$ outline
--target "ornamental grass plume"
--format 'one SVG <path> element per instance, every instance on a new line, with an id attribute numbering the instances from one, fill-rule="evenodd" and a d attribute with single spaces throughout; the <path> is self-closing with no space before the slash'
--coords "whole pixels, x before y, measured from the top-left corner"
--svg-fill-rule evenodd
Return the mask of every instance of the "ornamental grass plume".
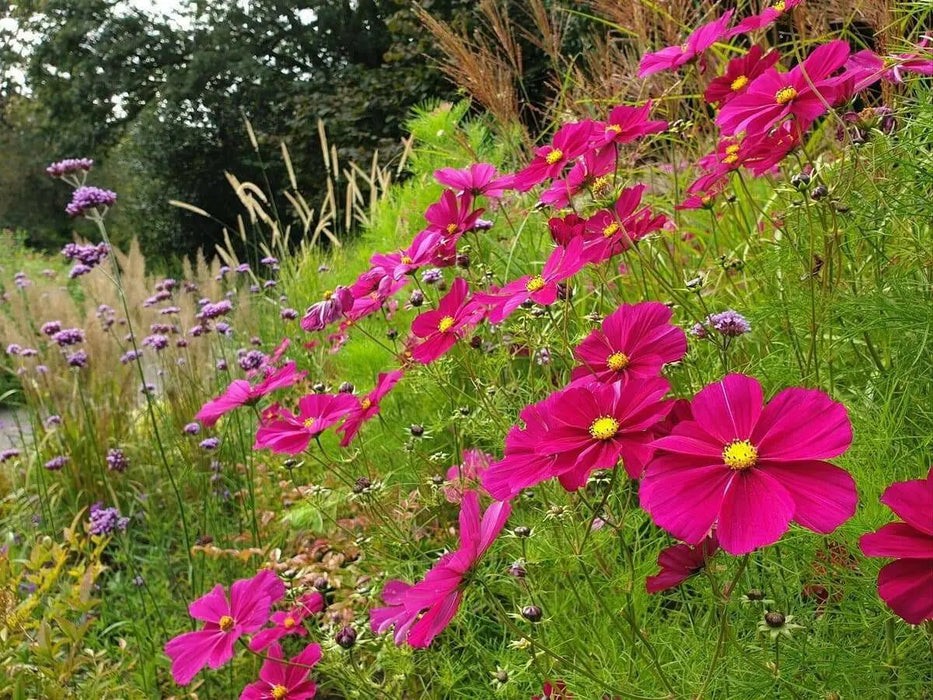
<path id="1" fill-rule="evenodd" d="M 733 373 L 701 390 L 692 400 L 692 419 L 678 423 L 669 435 L 653 442 L 658 453 L 648 466 L 639 490 L 641 505 L 658 525 L 690 545 L 699 545 L 715 526 L 722 550 L 734 555 L 745 554 L 778 541 L 792 522 L 819 533 L 830 533 L 854 514 L 858 496 L 852 477 L 844 470 L 824 460 L 842 455 L 853 439 L 846 408 L 819 391 L 799 388 L 785 389 L 764 406 L 762 388 L 755 378 Z"/>

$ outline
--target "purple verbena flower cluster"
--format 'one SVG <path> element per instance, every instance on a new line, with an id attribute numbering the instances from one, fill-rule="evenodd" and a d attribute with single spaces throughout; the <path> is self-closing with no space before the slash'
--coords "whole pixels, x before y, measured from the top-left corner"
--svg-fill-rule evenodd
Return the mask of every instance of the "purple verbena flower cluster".
<path id="1" fill-rule="evenodd" d="M 80 186 L 73 193 L 71 202 L 66 206 L 66 212 L 73 218 L 83 215 L 89 211 L 98 207 L 110 207 L 114 205 L 117 197 L 116 193 L 96 187 L 90 186 Z"/>
<path id="2" fill-rule="evenodd" d="M 68 175 L 79 173 L 86 173 L 92 169 L 94 161 L 88 158 L 70 158 L 52 163 L 46 168 L 46 172 L 50 177 L 57 178 L 61 178 Z"/>

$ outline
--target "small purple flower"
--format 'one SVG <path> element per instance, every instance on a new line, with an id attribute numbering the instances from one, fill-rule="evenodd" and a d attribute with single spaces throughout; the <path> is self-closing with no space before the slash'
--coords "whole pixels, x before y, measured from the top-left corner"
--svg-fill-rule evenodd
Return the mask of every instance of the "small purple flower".
<path id="1" fill-rule="evenodd" d="M 145 346 L 151 347 L 158 352 L 168 347 L 169 343 L 169 339 L 165 335 L 157 334 L 146 336 L 141 343 Z"/>
<path id="2" fill-rule="evenodd" d="M 145 582 L 142 576 L 138 575 L 136 575 L 132 580 L 133 584 L 138 587 L 142 587 L 145 583 Z"/>
<path id="3" fill-rule="evenodd" d="M 146 382 L 140 389 L 140 393 L 145 394 L 151 394 L 155 392 L 156 386 L 151 383 Z"/>
<path id="4" fill-rule="evenodd" d="M 707 338 L 709 334 L 707 328 L 703 323 L 697 322 L 691 327 L 689 331 L 690 335 L 698 339 L 703 339 Z"/>
<path id="5" fill-rule="evenodd" d="M 216 323 L 216 331 L 222 335 L 228 336 L 232 334 L 232 327 L 229 323 L 222 321 Z"/>
<path id="6" fill-rule="evenodd" d="M 118 530 L 125 531 L 129 522 L 129 518 L 121 517 L 116 507 L 104 507 L 100 501 L 91 506 L 89 515 L 88 526 L 89 535 L 104 536 L 112 534 Z"/>
<path id="7" fill-rule="evenodd" d="M 714 329 L 722 335 L 729 337 L 736 337 L 751 332 L 751 325 L 744 316 L 731 309 L 722 312 L 710 315 L 707 319 L 707 323 Z"/>
<path id="8" fill-rule="evenodd" d="M 337 320 L 347 311 L 351 309 L 355 301 L 352 293 L 348 287 L 338 286 L 334 292 L 326 292 L 323 300 L 309 307 L 301 321 L 301 327 L 306 331 L 312 332 L 322 330 Z"/>
<path id="9" fill-rule="evenodd" d="M 250 344 L 257 347 L 262 345 L 262 339 L 256 336 L 254 336 L 250 338 Z"/>
<path id="10" fill-rule="evenodd" d="M 263 289 L 268 289 L 273 288 L 277 286 L 277 280 L 273 280 L 269 279 L 271 280 L 266 280 L 263 284 Z"/>
<path id="11" fill-rule="evenodd" d="M 245 263 L 240 263 L 236 268 L 236 272 L 239 273 L 246 273 L 250 271 L 250 267 L 249 264 Z"/>
<path id="12" fill-rule="evenodd" d="M 550 365 L 551 361 L 551 354 L 549 348 L 542 348 L 537 351 L 535 361 L 536 359 L 536 364 L 543 366 Z"/>
<path id="13" fill-rule="evenodd" d="M 20 353 L 20 357 L 35 357 L 38 355 L 38 351 L 33 348 L 23 348 Z"/>
<path id="14" fill-rule="evenodd" d="M 150 325 L 150 333 L 155 334 L 176 334 L 178 329 L 173 324 L 161 323 L 154 323 Z"/>
<path id="15" fill-rule="evenodd" d="M 69 272 L 69 279 L 75 279 L 79 277 L 87 274 L 91 272 L 93 268 L 82 263 L 78 263 L 73 266 Z"/>
<path id="16" fill-rule="evenodd" d="M 267 360 L 267 356 L 262 352 L 258 350 L 252 350 L 245 353 L 239 357 L 238 362 L 240 368 L 247 372 L 253 370 L 257 369 L 263 365 Z"/>
<path id="17" fill-rule="evenodd" d="M 188 341 L 184 338 L 178 338 L 176 341 L 176 347 L 180 348 L 184 348 L 188 347 Z"/>
<path id="18" fill-rule="evenodd" d="M 7 346 L 6 351 L 9 356 L 16 356 L 20 354 L 23 348 L 18 344 L 12 343 Z"/>
<path id="19" fill-rule="evenodd" d="M 260 291 L 260 287 L 259 286 L 254 284 L 255 285 L 250 285 L 249 289 L 250 293 L 256 294 Z"/>
<path id="20" fill-rule="evenodd" d="M 60 321 L 48 321 L 41 326 L 41 332 L 45 335 L 50 337 L 55 335 L 56 333 L 62 329 L 62 325 Z"/>
<path id="21" fill-rule="evenodd" d="M 52 337 L 52 340 L 61 347 L 71 346 L 83 342 L 85 339 L 85 334 L 83 330 L 79 328 L 74 328 L 70 329 L 64 329 L 55 333 Z"/>
<path id="22" fill-rule="evenodd" d="M 40 374 L 44 374 L 48 373 L 48 368 L 45 364 L 40 364 L 35 367 L 35 369 L 36 373 Z"/>
<path id="23" fill-rule="evenodd" d="M 20 450 L 14 448 L 10 448 L 2 451 L 0 451 L 0 463 L 4 463 L 12 459 L 17 457 L 21 454 Z"/>
<path id="24" fill-rule="evenodd" d="M 78 350 L 67 355 L 66 360 L 68 366 L 76 368 L 83 368 L 87 366 L 89 358 L 87 352 L 83 350 Z"/>
<path id="25" fill-rule="evenodd" d="M 261 259 L 261 264 L 268 266 L 273 266 L 278 264 L 279 262 L 277 258 L 270 256 L 266 256 Z"/>
<path id="26" fill-rule="evenodd" d="M 289 321 L 297 319 L 299 314 L 296 309 L 290 308 L 285 308 L 281 310 L 280 315 L 283 320 L 287 320 Z"/>
<path id="27" fill-rule="evenodd" d="M 109 246 L 102 242 L 97 244 L 90 244 L 84 245 L 73 243 L 66 244 L 62 250 L 62 255 L 67 259 L 89 268 L 97 267 L 108 255 L 110 251 Z M 72 277 L 79 276 L 72 271 Z"/>
<path id="28" fill-rule="evenodd" d="M 222 359 L 217 361 L 216 366 L 217 371 L 228 371 L 228 364 L 226 360 Z"/>
<path id="29" fill-rule="evenodd" d="M 485 231 L 491 229 L 494 225 L 493 221 L 480 218 L 477 218 L 474 223 L 473 230 L 478 231 Z"/>
<path id="30" fill-rule="evenodd" d="M 199 337 L 202 335 L 210 333 L 211 331 L 210 327 L 204 324 L 200 324 L 191 328 L 188 332 L 191 336 L 195 337 Z"/>
<path id="31" fill-rule="evenodd" d="M 59 471 L 70 461 L 70 457 L 66 455 L 59 455 L 45 462 L 44 467 L 50 471 Z"/>
<path id="32" fill-rule="evenodd" d="M 441 270 L 437 268 L 427 268 L 422 273 L 422 282 L 429 285 L 435 284 L 443 279 L 443 274 Z"/>
<path id="33" fill-rule="evenodd" d="M 220 444 L 220 439 L 216 437 L 211 437 L 203 440 L 199 443 L 200 447 L 205 450 L 214 450 L 218 448 Z"/>
<path id="34" fill-rule="evenodd" d="M 123 364 L 127 364 L 134 361 L 139 358 L 142 354 L 142 350 L 129 350 L 121 356 L 120 361 Z"/>
<path id="35" fill-rule="evenodd" d="M 117 197 L 116 193 L 96 187 L 90 186 L 81 186 L 74 190 L 71 201 L 66 208 L 66 212 L 73 218 L 83 215 L 91 210 L 97 210 L 97 207 L 103 207 L 107 208 L 111 207 L 115 204 Z"/>
<path id="36" fill-rule="evenodd" d="M 44 425 L 46 428 L 50 428 L 54 426 L 62 425 L 62 420 L 61 416 L 53 414 L 47 417 L 44 421 Z"/>
<path id="37" fill-rule="evenodd" d="M 31 284 L 31 282 L 28 278 L 24 272 L 18 272 L 14 274 L 14 282 L 15 286 L 21 289 L 25 288 Z"/>
<path id="38" fill-rule="evenodd" d="M 180 313 L 181 309 L 176 306 L 171 306 L 163 309 L 159 311 L 160 315 L 176 315 Z"/>
<path id="39" fill-rule="evenodd" d="M 171 292 L 164 290 L 158 292 L 152 296 L 143 301 L 143 307 L 150 307 L 167 300 L 172 298 Z"/>
<path id="40" fill-rule="evenodd" d="M 196 422 L 192 422 L 185 425 L 183 429 L 183 432 L 189 435 L 195 435 L 199 433 L 201 429 L 200 423 Z"/>
<path id="41" fill-rule="evenodd" d="M 84 174 L 92 169 L 94 161 L 88 158 L 69 158 L 51 164 L 46 168 L 46 172 L 50 177 L 59 178 L 78 173 Z"/>
<path id="42" fill-rule="evenodd" d="M 195 316 L 200 320 L 212 320 L 226 315 L 232 311 L 233 307 L 232 302 L 226 299 L 213 303 L 208 300 L 207 303 L 203 304 L 200 312 Z"/>
<path id="43" fill-rule="evenodd" d="M 109 470 L 121 473 L 125 471 L 129 465 L 129 462 L 123 450 L 119 448 L 109 448 L 106 458 Z"/>

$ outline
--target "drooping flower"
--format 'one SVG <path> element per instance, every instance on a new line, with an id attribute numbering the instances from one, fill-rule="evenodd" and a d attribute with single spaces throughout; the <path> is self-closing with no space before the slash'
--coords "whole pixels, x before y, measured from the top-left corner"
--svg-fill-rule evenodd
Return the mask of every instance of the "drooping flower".
<path id="1" fill-rule="evenodd" d="M 648 207 L 639 208 L 646 185 L 638 185 L 623 190 L 611 209 L 600 210 L 587 221 L 584 237 L 586 244 L 583 252 L 587 260 L 594 263 L 602 262 L 630 248 L 633 243 L 639 241 L 653 231 L 661 230 L 668 220 L 664 215 L 654 216 Z"/>
<path id="2" fill-rule="evenodd" d="M 610 146 L 588 150 L 571 168 L 564 178 L 554 180 L 550 188 L 541 195 L 539 202 L 558 208 L 567 207 L 574 197 L 589 188 L 596 197 L 605 196 L 612 184 L 610 179 L 605 176 L 614 171 L 616 164 L 616 150 Z"/>
<path id="3" fill-rule="evenodd" d="M 245 687 L 240 696 L 240 700 L 306 700 L 315 696 L 317 688 L 315 682 L 307 678 L 311 668 L 320 661 L 322 654 L 320 644 L 310 644 L 299 654 L 291 658 L 290 662 L 284 662 L 282 650 L 279 644 L 275 643 L 270 648 L 259 674 L 259 680 Z"/>
<path id="4" fill-rule="evenodd" d="M 566 248 L 560 247 L 555 248 L 544 265 L 541 273 L 522 277 L 507 284 L 502 288 L 489 293 L 474 293 L 474 302 L 490 307 L 489 321 L 494 324 L 500 323 L 507 318 L 523 303 L 527 300 L 543 306 L 548 306 L 555 303 L 559 296 L 558 284 L 576 274 L 588 262 L 583 255 L 583 239 L 577 238 L 572 240 Z"/>
<path id="5" fill-rule="evenodd" d="M 451 503 L 459 503 L 467 490 L 475 490 L 478 486 L 493 457 L 492 455 L 476 448 L 463 451 L 463 464 L 451 466 L 446 473 L 446 479 L 447 483 L 443 488 L 445 499 Z"/>
<path id="6" fill-rule="evenodd" d="M 270 618 L 271 626 L 260 631 L 253 636 L 249 643 L 249 647 L 252 651 L 261 652 L 274 643 L 286 636 L 292 635 L 305 636 L 307 631 L 303 623 L 305 618 L 320 612 L 324 609 L 324 599 L 320 592 L 312 592 L 301 597 L 290 610 L 273 612 Z"/>
<path id="7" fill-rule="evenodd" d="M 494 199 L 500 199 L 503 195 L 505 190 L 512 188 L 512 176 L 499 174 L 495 166 L 487 163 L 475 163 L 463 169 L 445 168 L 434 171 L 434 176 L 437 182 L 456 191 L 469 194 L 473 197 L 484 196 Z"/>
<path id="8" fill-rule="evenodd" d="M 303 379 L 307 372 L 297 372 L 295 362 L 288 362 L 282 367 L 273 371 L 256 385 L 251 385 L 247 380 L 233 380 L 222 395 L 205 403 L 195 417 L 205 425 L 209 427 L 213 426 L 220 417 L 238 407 L 252 404 L 273 391 L 291 386 Z"/>
<path id="9" fill-rule="evenodd" d="M 370 261 L 373 265 L 385 270 L 396 280 L 412 273 L 420 268 L 433 263 L 443 236 L 437 231 L 427 229 L 420 232 L 415 236 L 408 248 L 391 254 L 378 253 L 373 255 Z"/>
<path id="10" fill-rule="evenodd" d="M 165 646 L 165 651 L 172 661 L 171 670 L 175 683 L 186 686 L 205 665 L 215 670 L 233 657 L 235 644 L 242 635 L 255 633 L 268 622 L 271 606 L 282 598 L 285 592 L 284 585 L 272 571 L 262 570 L 252 578 L 237 580 L 230 588 L 229 599 L 222 585 L 216 585 L 212 591 L 191 603 L 188 609 L 192 618 L 205 622 L 203 629 L 182 634 L 170 640 Z"/>
<path id="11" fill-rule="evenodd" d="M 623 305 L 604 319 L 600 329 L 592 331 L 574 350 L 574 356 L 582 364 L 574 369 L 572 375 L 573 382 L 595 380 L 606 383 L 616 381 L 624 376 L 639 377 L 657 376 L 664 364 L 681 360 L 686 353 L 687 343 L 684 331 L 671 323 L 672 311 L 660 302 L 644 302 L 633 305 Z"/>
<path id="12" fill-rule="evenodd" d="M 698 547 L 682 543 L 668 547 L 661 551 L 658 557 L 657 562 L 661 569 L 659 573 L 646 578 L 646 590 L 652 594 L 673 588 L 700 572 L 720 548 L 715 534 L 711 534 Z"/>
<path id="13" fill-rule="evenodd" d="M 503 527 L 511 511 L 510 503 L 497 501 L 491 504 L 481 516 L 478 495 L 472 490 L 463 495 L 460 514 L 460 548 L 443 556 L 419 583 L 411 586 L 401 581 L 389 581 L 383 591 L 383 598 L 389 606 L 370 610 L 371 626 L 375 633 L 382 633 L 395 626 L 395 643 L 400 646 L 404 641 L 414 648 L 425 648 L 449 623 L 456 614 L 462 599 L 464 578 L 483 556 Z"/>
<path id="14" fill-rule="evenodd" d="M 625 144 L 647 135 L 667 130 L 668 122 L 663 120 L 650 120 L 649 116 L 653 106 L 650 100 L 640 107 L 624 105 L 617 106 L 610 111 L 609 116 L 603 127 L 603 133 L 596 136 L 596 140 L 606 144 Z"/>
<path id="15" fill-rule="evenodd" d="M 535 157 L 527 167 L 515 174 L 513 185 L 518 191 L 526 192 L 540 183 L 560 176 L 566 165 L 585 153 L 589 149 L 596 122 L 589 120 L 565 124 L 555 133 L 551 145 L 543 146 L 535 149 Z"/>
<path id="16" fill-rule="evenodd" d="M 750 16 L 744 19 L 729 32 L 727 36 L 730 38 L 739 35 L 766 28 L 773 24 L 785 13 L 803 2 L 803 0 L 777 0 L 763 9 L 759 14 Z"/>
<path id="17" fill-rule="evenodd" d="M 352 309 L 355 300 L 351 291 L 345 287 L 339 286 L 332 292 L 325 292 L 323 300 L 312 305 L 308 308 L 300 323 L 302 329 L 309 332 L 320 331 L 346 314 Z"/>
<path id="18" fill-rule="evenodd" d="M 850 52 L 848 42 L 837 40 L 820 45 L 805 60 L 786 73 L 779 72 L 776 67 L 769 68 L 755 79 L 743 94 L 732 99 L 722 109 L 716 119 L 724 135 L 734 135 L 744 131 L 750 136 L 763 133 L 785 119 L 792 118 L 796 120 L 796 128 L 802 134 L 816 119 L 827 111 L 827 107 L 846 99 L 854 90 L 854 83 L 850 75 L 832 75 L 845 64 Z"/>
<path id="19" fill-rule="evenodd" d="M 925 478 L 893 483 L 884 492 L 880 500 L 903 521 L 888 523 L 875 532 L 862 535 L 859 546 L 865 556 L 894 558 L 896 560 L 882 567 L 878 576 L 878 593 L 892 611 L 910 624 L 917 625 L 933 618 L 933 498 L 933 467 Z"/>
<path id="20" fill-rule="evenodd" d="M 763 407 L 762 387 L 754 378 L 734 373 L 698 392 L 692 403 L 692 420 L 681 421 L 669 435 L 652 443 L 659 452 L 650 463 L 640 486 L 641 504 L 657 524 L 688 544 L 699 545 L 715 525 L 722 549 L 736 556 L 779 541 L 792 520 L 801 526 L 820 533 L 829 533 L 853 515 L 858 498 L 853 479 L 846 471 L 823 460 L 841 455 L 851 442 L 852 432 L 845 407 L 818 390 L 793 388 L 782 391 Z"/>
<path id="21" fill-rule="evenodd" d="M 311 394 L 299 399 L 299 414 L 296 416 L 276 405 L 269 408 L 264 413 L 262 422 L 257 432 L 253 449 L 269 449 L 278 454 L 297 454 L 307 448 L 310 441 L 338 422 L 357 406 L 357 399 L 350 394 Z"/>
<path id="22" fill-rule="evenodd" d="M 700 56 L 709 48 L 727 34 L 733 11 L 729 10 L 719 18 L 697 28 L 681 45 L 667 47 L 656 52 L 645 54 L 642 58 L 639 67 L 638 77 L 642 78 L 666 70 L 673 70 Z"/>
<path id="23" fill-rule="evenodd" d="M 549 219 L 548 224 L 549 229 L 552 238 L 556 244 L 566 247 L 570 242 L 574 238 L 583 236 L 586 226 L 586 220 L 575 214 L 569 214 L 562 218 L 556 217 Z"/>
<path id="24" fill-rule="evenodd" d="M 753 45 L 745 55 L 734 58 L 729 61 L 723 74 L 710 82 L 704 93 L 704 100 L 711 104 L 725 105 L 733 98 L 744 93 L 752 81 L 776 63 L 780 57 L 779 53 L 773 50 L 763 55 L 763 49 L 757 45 Z"/>
<path id="25" fill-rule="evenodd" d="M 379 373 L 375 388 L 359 401 L 357 405 L 348 413 L 344 422 L 336 431 L 343 435 L 340 443 L 340 447 L 346 447 L 354 440 L 363 424 L 376 416 L 380 411 L 380 402 L 391 390 L 404 374 L 400 369 L 387 373 Z"/>
<path id="26" fill-rule="evenodd" d="M 452 283 L 449 293 L 440 300 L 436 309 L 421 314 L 413 320 L 411 328 L 413 335 L 422 340 L 411 349 L 412 358 L 423 364 L 429 364 L 448 351 L 465 332 L 475 326 L 482 314 L 482 310 L 468 299 L 469 290 L 467 282 L 462 278 L 458 278 Z"/>
<path id="27" fill-rule="evenodd" d="M 117 197 L 116 193 L 96 187 L 90 186 L 81 186 L 74 190 L 71 201 L 66 207 L 66 213 L 73 218 L 86 214 L 90 210 L 97 210 L 98 207 L 107 208 L 111 207 L 115 204 Z"/>

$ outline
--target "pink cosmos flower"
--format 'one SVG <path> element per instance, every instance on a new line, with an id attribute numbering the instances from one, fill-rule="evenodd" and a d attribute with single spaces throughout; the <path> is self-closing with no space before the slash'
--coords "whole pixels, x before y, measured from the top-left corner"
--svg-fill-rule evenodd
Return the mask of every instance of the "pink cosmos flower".
<path id="1" fill-rule="evenodd" d="M 604 319 L 601 328 L 590 333 L 574 350 L 574 356 L 582 364 L 573 370 L 572 377 L 575 383 L 594 380 L 605 383 L 613 382 L 625 376 L 643 378 L 657 376 L 664 364 L 681 360 L 687 352 L 687 339 L 683 329 L 671 323 L 672 311 L 660 302 L 644 302 L 633 305 L 624 304 Z"/>
<path id="2" fill-rule="evenodd" d="M 653 106 L 653 102 L 649 101 L 640 107 L 621 105 L 612 109 L 606 122 L 603 126 L 602 135 L 595 129 L 594 140 L 599 143 L 606 144 L 625 144 L 647 135 L 665 131 L 668 127 L 668 122 L 663 120 L 649 120 L 649 116 Z"/>
<path id="3" fill-rule="evenodd" d="M 340 444 L 341 447 L 347 447 L 355 438 L 363 424 L 376 416 L 380 411 L 380 402 L 405 374 L 400 369 L 387 373 L 379 373 L 375 388 L 370 392 L 348 413 L 344 422 L 336 431 L 343 434 Z"/>
<path id="4" fill-rule="evenodd" d="M 880 500 L 904 521 L 888 523 L 875 532 L 863 535 L 860 540 L 861 551 L 868 557 L 890 557 L 896 559 L 882 568 L 878 577 L 878 594 L 895 613 L 910 624 L 917 625 L 933 618 L 933 525 L 933 467 L 925 478 L 893 483 L 886 490 Z"/>
<path id="5" fill-rule="evenodd" d="M 700 572 L 720 548 L 715 534 L 711 533 L 700 545 L 695 547 L 687 544 L 678 544 L 666 548 L 659 554 L 657 562 L 661 569 L 660 573 L 646 578 L 646 588 L 649 594 L 653 594 L 678 586 L 686 580 Z"/>
<path id="6" fill-rule="evenodd" d="M 733 11 L 729 10 L 719 18 L 701 26 L 692 33 L 682 45 L 667 47 L 657 52 L 644 54 L 640 63 L 638 77 L 642 78 L 666 70 L 673 70 L 700 56 L 709 48 L 727 34 Z"/>
<path id="7" fill-rule="evenodd" d="M 926 56 L 916 53 L 905 53 L 884 57 L 880 56 L 869 50 L 862 50 L 850 56 L 846 64 L 846 74 L 851 75 L 854 81 L 854 91 L 858 92 L 881 79 L 895 83 L 903 83 L 903 73 L 908 72 L 929 76 L 933 74 L 933 60 L 928 51 Z M 918 44 L 917 48 L 924 49 L 927 43 L 926 38 Z"/>
<path id="8" fill-rule="evenodd" d="M 411 353 L 413 359 L 422 364 L 429 364 L 448 351 L 465 332 L 475 326 L 481 317 L 483 311 L 468 299 L 469 290 L 467 282 L 462 278 L 458 278 L 452 283 L 449 293 L 439 301 L 437 309 L 420 314 L 413 320 L 411 328 L 413 335 L 423 340 L 412 348 Z"/>
<path id="9" fill-rule="evenodd" d="M 271 606 L 285 595 L 284 585 L 272 571 L 262 570 L 252 578 L 239 580 L 231 586 L 229 600 L 223 586 L 218 584 L 212 591 L 189 604 L 189 614 L 194 618 L 205 622 L 203 629 L 176 636 L 165 645 L 165 651 L 172 661 L 171 670 L 175 683 L 186 686 L 205 665 L 215 670 L 233 657 L 235 644 L 242 635 L 254 633 L 267 623 Z"/>
<path id="10" fill-rule="evenodd" d="M 262 422 L 257 432 L 253 450 L 269 449 L 278 454 L 297 454 L 306 449 L 310 441 L 338 422 L 357 406 L 357 399 L 349 394 L 310 394 L 299 399 L 299 416 L 277 406 L 270 407 L 264 414 Z"/>
<path id="11" fill-rule="evenodd" d="M 300 322 L 301 327 L 306 331 L 311 332 L 322 330 L 337 320 L 353 307 L 354 299 L 352 292 L 346 287 L 339 286 L 332 292 L 325 292 L 323 300 L 314 304 L 309 307 Z"/>
<path id="12" fill-rule="evenodd" d="M 543 684 L 542 695 L 532 696 L 531 700 L 572 700 L 575 696 L 567 690 L 566 682 L 558 680 L 553 683 L 547 681 Z"/>
<path id="13" fill-rule="evenodd" d="M 389 272 L 393 279 L 398 280 L 433 262 L 442 239 L 441 233 L 433 230 L 423 230 L 416 235 L 407 249 L 392 254 L 377 253 L 371 256 L 370 263 Z"/>
<path id="14" fill-rule="evenodd" d="M 727 35 L 729 38 L 761 29 L 766 28 L 771 25 L 776 21 L 786 12 L 792 9 L 803 2 L 803 0 L 778 0 L 763 9 L 761 13 L 746 18 L 733 28 Z"/>
<path id="15" fill-rule="evenodd" d="M 499 174 L 495 166 L 485 163 L 475 163 L 464 169 L 445 168 L 434 171 L 434 177 L 439 183 L 456 191 L 467 193 L 474 197 L 485 196 L 491 199 L 500 199 L 506 190 L 512 188 L 512 176 Z"/>
<path id="16" fill-rule="evenodd" d="M 576 274 L 587 262 L 583 254 L 583 240 L 575 237 L 566 248 L 558 247 L 551 253 L 540 274 L 528 275 L 508 283 L 502 288 L 491 293 L 475 293 L 474 298 L 475 303 L 490 306 L 489 321 L 494 324 L 500 323 L 507 318 L 527 299 L 543 306 L 548 306 L 556 302 L 559 296 L 558 284 Z"/>
<path id="17" fill-rule="evenodd" d="M 304 619 L 309 616 L 322 611 L 324 607 L 324 598 L 319 592 L 304 595 L 299 599 L 294 607 L 287 611 L 279 611 L 272 613 L 270 620 L 273 626 L 260 631 L 250 640 L 249 647 L 252 651 L 261 652 L 273 643 L 286 636 L 291 635 L 305 636 L 307 631 L 303 624 Z"/>
<path id="18" fill-rule="evenodd" d="M 745 55 L 737 57 L 729 61 L 725 71 L 722 75 L 710 82 L 704 93 L 704 99 L 711 104 L 725 105 L 733 98 L 745 92 L 750 83 L 779 60 L 780 56 L 778 52 L 773 50 L 762 56 L 763 49 L 755 44 Z"/>
<path id="19" fill-rule="evenodd" d="M 844 74 L 833 77 L 834 73 L 846 63 L 850 49 L 846 41 L 836 40 L 819 46 L 805 60 L 786 73 L 779 72 L 776 67 L 769 68 L 751 83 L 745 93 L 730 100 L 722 109 L 716 119 L 724 135 L 734 135 L 744 131 L 751 135 L 763 133 L 784 119 L 792 118 L 796 120 L 799 131 L 803 132 L 832 105 L 847 98 L 855 87 L 852 78 Z"/>
<path id="20" fill-rule="evenodd" d="M 425 218 L 430 224 L 429 229 L 440 232 L 445 243 L 456 242 L 462 234 L 470 230 L 474 227 L 477 218 L 483 213 L 484 209 L 472 210 L 472 196 L 467 193 L 456 196 L 452 190 L 445 190 L 439 201 L 429 206 L 425 213 Z"/>
<path id="21" fill-rule="evenodd" d="M 464 578 L 482 557 L 502 529 L 512 509 L 508 502 L 493 502 L 480 518 L 479 498 L 476 492 L 468 491 L 462 498 L 460 516 L 460 546 L 458 550 L 444 555 L 419 583 L 412 586 L 400 581 L 389 581 L 382 592 L 388 607 L 371 609 L 371 627 L 375 633 L 382 633 L 395 625 L 395 643 L 400 646 L 404 641 L 414 648 L 426 648 L 431 642 L 449 623 L 457 612 L 462 599 Z"/>
<path id="22" fill-rule="evenodd" d="M 574 238 L 583 236 L 586 226 L 586 220 L 574 214 L 569 214 L 563 218 L 555 217 L 549 219 L 548 225 L 553 241 L 558 245 L 566 247 L 570 242 Z"/>
<path id="23" fill-rule="evenodd" d="M 657 377 L 638 379 L 626 377 L 611 384 L 592 383 L 588 385 L 572 386 L 560 392 L 560 398 L 549 405 L 548 431 L 536 450 L 539 455 L 556 456 L 552 468 L 563 487 L 569 491 L 582 487 L 593 470 L 614 468 L 621 458 L 628 476 L 639 479 L 653 453 L 651 429 L 667 416 L 672 402 L 661 399 L 671 388 L 665 379 Z"/>
<path id="24" fill-rule="evenodd" d="M 582 159 L 573 165 L 565 178 L 554 180 L 550 188 L 543 193 L 540 198 L 540 203 L 560 208 L 567 207 L 573 198 L 589 187 L 595 196 L 603 195 L 612 184 L 605 176 L 614 170 L 616 165 L 616 155 L 615 148 L 605 148 L 591 149 L 582 155 Z"/>
<path id="25" fill-rule="evenodd" d="M 307 678 L 311 668 L 318 663 L 323 655 L 319 644 L 311 644 L 287 663 L 283 662 L 283 653 L 279 644 L 275 643 L 270 648 L 266 659 L 260 669 L 259 680 L 245 687 L 239 700 L 306 700 L 315 696 L 317 688 L 315 682 Z"/>
<path id="26" fill-rule="evenodd" d="M 493 457 L 492 455 L 477 449 L 468 449 L 463 452 L 463 464 L 451 466 L 446 473 L 447 484 L 443 487 L 445 498 L 449 503 L 460 503 L 465 490 L 476 490 Z"/>
<path id="27" fill-rule="evenodd" d="M 640 488 L 641 504 L 657 524 L 688 544 L 699 545 L 715 525 L 722 549 L 736 556 L 776 542 L 787 530 L 791 521 L 818 533 L 829 533 L 853 515 L 858 500 L 854 481 L 846 471 L 823 460 L 843 454 L 851 441 L 852 433 L 845 407 L 819 391 L 792 387 L 779 393 L 763 408 L 762 388 L 755 378 L 734 373 L 698 392 L 692 403 L 693 420 L 680 422 L 669 435 L 652 443 L 661 452 L 650 462 Z"/>
<path id="28" fill-rule="evenodd" d="M 405 277 L 397 280 L 386 273 L 384 267 L 377 266 L 362 274 L 351 288 L 354 294 L 355 300 L 352 307 L 346 314 L 347 320 L 353 322 L 377 312 L 390 302 L 391 297 L 409 283 L 409 279 Z"/>
<path id="29" fill-rule="evenodd" d="M 194 417 L 208 427 L 213 426 L 220 417 L 238 407 L 253 404 L 263 397 L 275 390 L 292 386 L 305 377 L 306 372 L 296 372 L 295 362 L 290 362 L 274 371 L 254 386 L 245 380 L 233 380 L 222 395 L 206 403 Z"/>
<path id="30" fill-rule="evenodd" d="M 743 167 L 759 177 L 772 170 L 799 144 L 800 134 L 792 121 L 786 121 L 769 132 L 739 140 L 733 137 L 724 137 L 717 145 L 717 151 L 701 158 L 698 164 L 707 169 L 705 173 L 687 187 L 687 193 L 706 193 L 722 187 L 726 184 L 729 174 Z"/>
<path id="31" fill-rule="evenodd" d="M 640 240 L 652 232 L 663 228 L 668 219 L 662 215 L 654 216 L 648 207 L 638 209 L 646 185 L 639 185 L 622 190 L 612 209 L 600 210 L 587 221 L 584 237 L 586 241 L 584 255 L 589 262 L 597 263 L 608 259 L 630 248 L 633 242 Z"/>
<path id="32" fill-rule="evenodd" d="M 584 154 L 590 147 L 590 143 L 596 124 L 591 119 L 567 124 L 560 128 L 553 137 L 552 144 L 535 149 L 535 157 L 527 167 L 514 175 L 513 185 L 519 192 L 525 192 L 544 181 L 559 177 L 567 164 Z"/>

